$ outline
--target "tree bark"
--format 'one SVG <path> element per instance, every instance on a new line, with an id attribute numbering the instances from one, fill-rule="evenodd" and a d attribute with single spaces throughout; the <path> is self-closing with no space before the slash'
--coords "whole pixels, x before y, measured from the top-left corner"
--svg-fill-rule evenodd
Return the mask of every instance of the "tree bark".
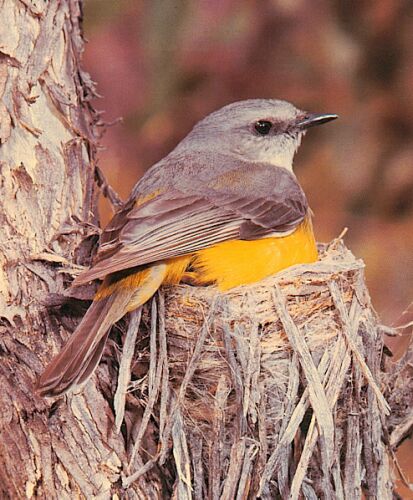
<path id="1" fill-rule="evenodd" d="M 99 135 L 99 119 L 89 102 L 95 91 L 90 77 L 79 67 L 83 49 L 81 0 L 38 2 L 28 0 L 5 0 L 0 3 L 0 170 L 0 212 L 1 222 L 0 245 L 0 433 L 0 497 L 5 498 L 108 498 L 121 489 L 119 478 L 122 464 L 127 461 L 123 434 L 114 434 L 113 413 L 109 404 L 93 382 L 80 394 L 55 403 L 36 397 L 33 384 L 44 366 L 68 338 L 69 332 L 62 324 L 65 315 L 59 310 L 59 317 L 49 308 L 51 295 L 62 294 L 76 265 L 87 263 L 89 256 L 78 251 L 79 242 L 87 235 L 96 236 L 94 213 L 97 195 L 94 180 L 96 143 Z M 128 497 L 159 497 L 159 482 L 152 480 L 150 485 L 143 479 L 128 489 Z M 109 385 L 106 371 L 100 368 L 101 378 Z M 74 309 L 66 314 L 73 317 Z"/>

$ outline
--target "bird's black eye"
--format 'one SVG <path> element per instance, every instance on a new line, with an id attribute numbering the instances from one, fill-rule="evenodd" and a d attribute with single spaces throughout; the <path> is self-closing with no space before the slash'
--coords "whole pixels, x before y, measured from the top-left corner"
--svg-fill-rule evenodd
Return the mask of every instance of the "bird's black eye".
<path id="1" fill-rule="evenodd" d="M 272 123 L 270 121 L 264 120 L 260 120 L 255 123 L 254 127 L 257 133 L 261 135 L 267 135 L 270 131 L 272 127 Z"/>

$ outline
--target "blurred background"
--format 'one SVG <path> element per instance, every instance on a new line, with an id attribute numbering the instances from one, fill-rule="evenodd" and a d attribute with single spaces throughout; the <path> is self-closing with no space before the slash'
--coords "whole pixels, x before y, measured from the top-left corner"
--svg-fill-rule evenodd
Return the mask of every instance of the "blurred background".
<path id="1" fill-rule="evenodd" d="M 330 241 L 348 227 L 345 241 L 354 253 L 365 260 L 368 284 L 374 304 L 384 323 L 393 326 L 405 324 L 413 319 L 413 30 L 413 2 L 409 0 L 138 0 L 86 0 L 84 18 L 87 43 L 83 64 L 97 83 L 97 89 L 102 98 L 93 102 L 96 108 L 104 111 L 103 120 L 110 124 L 103 138 L 98 162 L 113 187 L 124 199 L 143 172 L 170 151 L 204 115 L 228 103 L 242 99 L 264 97 L 285 99 L 308 111 L 338 113 L 341 119 L 324 127 L 310 129 L 296 157 L 295 168 L 315 214 L 315 228 L 318 241 Z M 398 340 L 388 342 L 397 357 L 409 341 L 411 329 L 406 329 Z M 109 206 L 102 200 L 102 220 L 107 221 L 111 214 Z M 409 444 L 402 449 L 401 460 L 406 462 Z M 404 490 L 402 498 L 413 498 Z"/>

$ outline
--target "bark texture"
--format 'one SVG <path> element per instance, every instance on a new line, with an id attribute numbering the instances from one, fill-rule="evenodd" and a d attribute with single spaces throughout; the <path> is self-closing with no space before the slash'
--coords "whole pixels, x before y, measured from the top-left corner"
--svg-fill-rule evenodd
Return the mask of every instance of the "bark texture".
<path id="1" fill-rule="evenodd" d="M 44 366 L 59 349 L 68 336 L 73 325 L 63 326 L 64 311 L 59 310 L 59 319 L 49 307 L 52 294 L 61 295 L 77 262 L 87 261 L 77 249 L 84 236 L 96 233 L 92 214 L 96 199 L 94 180 L 94 160 L 99 127 L 98 117 L 88 102 L 94 91 L 90 77 L 80 69 L 80 58 L 83 50 L 81 1 L 77 0 L 51 1 L 5 0 L 0 3 L 0 216 L 1 220 L 0 253 L 0 498 L 109 498 L 120 489 L 119 474 L 126 457 L 124 438 L 113 431 L 113 413 L 107 401 L 92 382 L 81 395 L 54 402 L 38 398 L 33 391 L 34 382 Z M 152 480 L 150 487 L 142 480 L 128 489 L 128 497 L 157 497 L 158 483 Z M 101 368 L 100 372 L 108 387 L 105 370 Z M 73 318 L 74 310 L 68 310 L 66 315 Z"/>
<path id="2" fill-rule="evenodd" d="M 289 499 L 312 498 L 357 500 L 363 497 L 383 500 L 392 498 L 393 484 L 387 434 L 389 407 L 383 395 L 383 372 L 381 368 L 383 336 L 365 284 L 363 262 L 352 255 L 340 239 L 327 246 L 319 245 L 320 259 L 316 263 L 292 267 L 255 284 L 236 288 L 221 294 L 213 287 L 203 288 L 179 285 L 153 299 L 151 309 L 145 307 L 134 359 L 126 365 L 134 367 L 132 384 L 118 383 L 129 388 L 126 400 L 130 409 L 135 397 L 145 408 L 144 416 L 132 431 L 131 475 L 122 479 L 127 486 L 155 464 L 177 470 L 169 485 L 173 498 L 186 499 Z M 149 422 L 155 422 L 156 454 L 149 459 L 142 438 Z M 146 363 L 149 367 L 147 379 L 138 375 L 139 367 Z M 135 456 L 146 462 L 143 468 L 132 463 Z M 129 349 L 125 340 L 120 367 Z M 116 415 L 128 414 L 120 409 L 115 399 Z M 130 327 L 127 338 L 137 334 Z"/>

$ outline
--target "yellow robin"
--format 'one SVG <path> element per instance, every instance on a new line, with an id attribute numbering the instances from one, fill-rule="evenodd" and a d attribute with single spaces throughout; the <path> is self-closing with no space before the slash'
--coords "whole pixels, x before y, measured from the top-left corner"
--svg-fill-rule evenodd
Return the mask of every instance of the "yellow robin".
<path id="1" fill-rule="evenodd" d="M 47 367 L 38 382 L 38 392 L 45 396 L 56 396 L 84 383 L 94 371 L 101 358 L 111 326 L 129 312 L 142 306 L 162 284 L 176 284 L 187 277 L 196 285 L 213 284 L 221 291 L 260 280 L 294 264 L 317 261 L 317 252 L 307 200 L 292 170 L 293 159 L 307 128 L 334 120 L 337 115 L 307 113 L 284 101 L 259 99 L 237 102 L 226 106 L 201 120 L 169 155 L 150 168 L 134 187 L 128 200 L 104 230 L 93 266 L 74 281 L 75 286 L 97 279 L 103 280 L 90 308 L 65 346 Z"/>

